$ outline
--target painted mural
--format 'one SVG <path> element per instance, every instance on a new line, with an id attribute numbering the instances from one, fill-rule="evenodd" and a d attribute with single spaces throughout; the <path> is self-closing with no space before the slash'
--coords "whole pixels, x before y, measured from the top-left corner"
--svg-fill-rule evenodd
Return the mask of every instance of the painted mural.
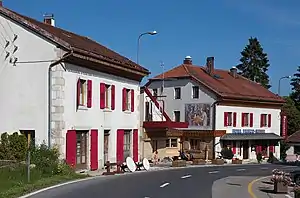
<path id="1" fill-rule="evenodd" d="M 210 115 L 211 113 L 211 109 L 210 104 L 196 103 L 193 103 L 189 104 L 185 104 L 185 121 L 188 122 L 190 127 L 207 127 L 211 125 Z"/>

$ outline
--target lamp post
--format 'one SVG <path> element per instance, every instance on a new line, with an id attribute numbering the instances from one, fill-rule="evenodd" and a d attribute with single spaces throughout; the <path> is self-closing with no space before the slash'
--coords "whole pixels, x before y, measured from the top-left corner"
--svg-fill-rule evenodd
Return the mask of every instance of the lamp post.
<path id="1" fill-rule="evenodd" d="M 157 33 L 157 31 L 149 31 L 151 32 L 146 32 L 139 35 L 138 39 L 137 50 L 137 64 L 139 64 L 139 56 L 140 42 L 141 37 L 145 35 L 156 35 Z"/>
<path id="2" fill-rule="evenodd" d="M 278 95 L 280 96 L 281 80 L 284 79 L 289 79 L 293 77 L 291 76 L 284 76 L 279 79 L 278 88 Z"/>

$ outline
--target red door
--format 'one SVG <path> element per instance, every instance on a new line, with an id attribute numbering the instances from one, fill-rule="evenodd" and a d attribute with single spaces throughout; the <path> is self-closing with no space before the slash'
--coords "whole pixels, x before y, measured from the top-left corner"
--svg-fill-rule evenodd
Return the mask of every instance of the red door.
<path id="1" fill-rule="evenodd" d="M 117 156 L 117 162 L 121 162 L 120 163 L 125 162 L 123 161 L 124 155 L 124 130 L 122 129 L 118 129 L 117 132 L 117 154 L 116 152 Z"/>
<path id="2" fill-rule="evenodd" d="M 138 145 L 139 147 L 138 142 L 138 129 L 134 129 L 133 132 L 133 160 L 136 162 L 138 162 Z"/>
<path id="3" fill-rule="evenodd" d="M 92 129 L 91 132 L 91 140 L 90 157 L 90 169 L 93 170 L 97 170 L 98 168 L 98 130 L 96 129 Z"/>

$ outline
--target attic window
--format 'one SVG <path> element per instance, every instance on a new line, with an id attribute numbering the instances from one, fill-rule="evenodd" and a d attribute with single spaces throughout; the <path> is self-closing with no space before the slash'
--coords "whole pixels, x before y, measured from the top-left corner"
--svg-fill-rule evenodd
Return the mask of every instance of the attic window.
<path id="1" fill-rule="evenodd" d="M 220 75 L 214 74 L 214 78 L 218 79 L 222 79 L 222 77 Z"/>

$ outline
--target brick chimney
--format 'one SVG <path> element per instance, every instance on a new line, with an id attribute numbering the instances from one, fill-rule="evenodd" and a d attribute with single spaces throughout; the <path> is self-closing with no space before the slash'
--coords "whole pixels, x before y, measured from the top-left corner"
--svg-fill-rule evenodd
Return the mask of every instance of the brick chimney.
<path id="1" fill-rule="evenodd" d="M 230 70 L 230 74 L 233 78 L 237 78 L 237 69 L 234 65 Z"/>
<path id="2" fill-rule="evenodd" d="M 183 62 L 183 64 L 187 64 L 192 65 L 192 57 L 190 56 L 186 56 Z"/>
<path id="3" fill-rule="evenodd" d="M 52 14 L 45 14 L 44 17 L 44 23 L 49 24 L 47 25 L 55 26 L 55 24 L 54 15 Z"/>
<path id="4" fill-rule="evenodd" d="M 211 75 L 213 75 L 214 71 L 214 57 L 207 57 L 206 65 L 207 69 L 207 73 Z"/>

